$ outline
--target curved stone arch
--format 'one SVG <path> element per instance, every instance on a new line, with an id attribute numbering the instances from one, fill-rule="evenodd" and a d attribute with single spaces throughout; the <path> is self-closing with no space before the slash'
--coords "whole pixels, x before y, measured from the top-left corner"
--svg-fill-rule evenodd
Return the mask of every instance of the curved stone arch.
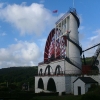
<path id="1" fill-rule="evenodd" d="M 52 67 L 50 65 L 47 65 L 46 69 L 45 69 L 45 73 L 44 74 L 46 75 L 47 74 L 47 75 L 51 75 L 51 71 L 50 71 L 50 68 L 52 70 L 52 73 L 53 73 L 53 70 Z M 49 70 L 47 71 L 47 70 Z M 47 72 L 47 73 L 46 73 Z"/>
<path id="2" fill-rule="evenodd" d="M 43 71 L 42 73 L 42 67 L 39 71 L 39 75 L 42 75 Z"/>
<path id="3" fill-rule="evenodd" d="M 41 77 L 38 81 L 38 88 L 43 89 L 44 89 L 44 84 L 42 79 Z"/>
<path id="4" fill-rule="evenodd" d="M 57 91 L 55 82 L 53 78 L 50 78 L 48 81 L 47 86 L 47 90 L 50 91 L 56 92 Z"/>
<path id="5" fill-rule="evenodd" d="M 60 75 L 62 71 L 62 69 L 60 65 L 57 65 L 55 71 L 55 75 Z"/>

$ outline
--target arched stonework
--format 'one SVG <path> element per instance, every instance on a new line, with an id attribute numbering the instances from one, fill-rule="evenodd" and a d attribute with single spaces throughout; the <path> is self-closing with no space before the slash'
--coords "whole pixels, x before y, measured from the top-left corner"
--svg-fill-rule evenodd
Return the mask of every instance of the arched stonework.
<path id="1" fill-rule="evenodd" d="M 47 85 L 47 90 L 50 91 L 56 92 L 57 90 L 56 89 L 56 85 L 53 78 L 50 78 Z"/>
<path id="2" fill-rule="evenodd" d="M 59 75 L 63 73 L 61 73 L 62 69 L 61 71 L 61 66 L 59 65 L 58 64 L 55 70 L 55 75 Z"/>
<path id="3" fill-rule="evenodd" d="M 48 65 L 45 70 L 45 75 L 51 75 L 51 73 L 52 67 L 49 65 Z M 52 72 L 53 72 L 53 71 L 52 70 Z"/>
<path id="4" fill-rule="evenodd" d="M 44 89 L 44 86 L 42 78 L 40 78 L 38 82 L 38 88 L 43 89 Z"/>
<path id="5" fill-rule="evenodd" d="M 42 75 L 42 67 L 39 72 L 39 75 Z"/>

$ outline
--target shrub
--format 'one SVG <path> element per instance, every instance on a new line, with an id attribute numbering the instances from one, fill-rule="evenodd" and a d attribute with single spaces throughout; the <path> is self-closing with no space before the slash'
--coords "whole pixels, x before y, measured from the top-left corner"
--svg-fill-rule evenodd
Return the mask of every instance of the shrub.
<path id="1" fill-rule="evenodd" d="M 82 96 L 82 100 L 100 100 L 100 96 L 93 93 L 88 93 Z"/>
<path id="2" fill-rule="evenodd" d="M 96 85 L 93 84 L 89 90 L 88 93 L 87 93 L 82 96 L 82 100 L 100 100 L 100 86 Z"/>

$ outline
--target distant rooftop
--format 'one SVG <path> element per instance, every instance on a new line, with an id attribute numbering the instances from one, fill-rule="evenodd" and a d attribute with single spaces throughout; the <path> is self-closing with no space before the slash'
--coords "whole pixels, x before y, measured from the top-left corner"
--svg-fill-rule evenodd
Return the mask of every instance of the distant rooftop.
<path id="1" fill-rule="evenodd" d="M 79 79 L 83 81 L 85 83 L 99 83 L 90 77 L 78 77 L 73 83 L 77 80 Z"/>

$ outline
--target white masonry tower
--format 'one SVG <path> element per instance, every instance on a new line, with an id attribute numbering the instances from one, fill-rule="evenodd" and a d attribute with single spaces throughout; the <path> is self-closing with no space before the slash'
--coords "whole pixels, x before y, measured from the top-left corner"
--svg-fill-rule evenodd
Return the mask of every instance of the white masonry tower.
<path id="1" fill-rule="evenodd" d="M 78 28 L 80 23 L 75 9 L 71 9 L 61 17 L 56 23 L 56 28 L 52 29 L 48 36 L 45 47 L 44 54 L 44 61 L 40 63 L 39 62 L 38 69 L 38 76 L 35 77 L 35 93 L 43 92 L 59 92 L 59 96 L 60 95 L 64 92 L 67 94 L 68 93 L 73 93 L 73 89 L 72 83 L 77 77 L 77 75 L 81 74 L 81 60 L 80 56 L 82 52 L 82 50 L 79 44 L 79 39 L 78 34 L 79 36 Z M 73 79 L 72 77 L 73 74 Z"/>

